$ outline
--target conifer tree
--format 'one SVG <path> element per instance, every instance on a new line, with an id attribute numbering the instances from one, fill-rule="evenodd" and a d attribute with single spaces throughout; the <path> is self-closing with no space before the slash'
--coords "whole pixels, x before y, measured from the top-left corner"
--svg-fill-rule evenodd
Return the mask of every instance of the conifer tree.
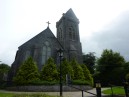
<path id="1" fill-rule="evenodd" d="M 89 70 L 88 69 L 86 65 L 82 64 L 81 66 L 83 70 L 85 80 L 87 80 L 92 86 L 93 84 L 93 80 L 92 75 L 91 75 Z"/>
<path id="2" fill-rule="evenodd" d="M 84 74 L 82 68 L 77 62 L 75 59 L 71 61 L 71 66 L 73 67 L 74 77 L 73 79 L 76 80 L 84 80 Z"/>
<path id="3" fill-rule="evenodd" d="M 65 59 L 64 59 L 61 65 L 62 65 L 62 72 L 63 80 L 67 79 L 66 78 L 66 76 L 67 74 L 71 76 L 72 79 L 74 76 L 73 68 L 72 67 L 69 62 Z"/>
<path id="4" fill-rule="evenodd" d="M 56 69 L 56 64 L 55 64 L 53 59 L 51 58 L 49 58 L 46 63 L 43 67 L 41 73 L 41 80 L 48 81 L 55 81 L 59 79 L 58 74 L 57 67 Z"/>
<path id="5" fill-rule="evenodd" d="M 0 82 L 6 80 L 7 75 L 9 70 L 10 70 L 10 66 L 6 64 L 2 63 L 1 65 L 0 63 Z"/>
<path id="6" fill-rule="evenodd" d="M 31 57 L 29 57 L 20 67 L 16 75 L 13 80 L 16 84 L 21 85 L 28 84 L 32 82 L 40 80 L 39 79 L 39 74 L 37 66 Z"/>

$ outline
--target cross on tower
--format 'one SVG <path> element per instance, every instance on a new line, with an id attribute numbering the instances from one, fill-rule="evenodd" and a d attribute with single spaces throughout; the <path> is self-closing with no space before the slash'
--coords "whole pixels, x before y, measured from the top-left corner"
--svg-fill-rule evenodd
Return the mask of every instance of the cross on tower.
<path id="1" fill-rule="evenodd" d="M 46 22 L 48 25 L 49 28 L 49 24 L 52 24 L 49 22 L 50 21 Z"/>

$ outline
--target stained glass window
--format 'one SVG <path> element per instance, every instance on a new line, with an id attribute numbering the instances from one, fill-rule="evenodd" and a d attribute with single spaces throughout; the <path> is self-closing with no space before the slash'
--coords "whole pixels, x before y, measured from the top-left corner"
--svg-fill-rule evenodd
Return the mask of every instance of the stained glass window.
<path id="1" fill-rule="evenodd" d="M 43 45 L 42 58 L 42 64 L 44 64 L 48 59 L 49 58 L 51 57 L 51 50 L 50 45 L 48 41 L 46 41 L 44 47 Z"/>

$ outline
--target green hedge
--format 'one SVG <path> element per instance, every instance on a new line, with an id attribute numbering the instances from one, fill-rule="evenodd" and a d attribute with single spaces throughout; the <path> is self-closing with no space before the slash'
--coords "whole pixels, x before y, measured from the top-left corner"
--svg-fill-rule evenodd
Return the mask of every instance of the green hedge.
<path id="1" fill-rule="evenodd" d="M 28 85 L 58 85 L 59 83 L 59 81 L 50 81 L 52 82 L 48 81 L 35 81 L 37 82 L 33 82 Z M 75 80 L 71 81 L 71 84 L 74 85 L 91 85 L 92 86 L 91 82 L 86 80 Z M 67 84 L 63 81 L 62 82 L 63 84 Z"/>
<path id="2" fill-rule="evenodd" d="M 91 85 L 91 82 L 86 80 L 73 80 L 71 83 L 71 84 L 76 85 Z"/>
<path id="3" fill-rule="evenodd" d="M 4 89 L 5 88 L 7 83 L 5 82 L 7 81 L 0 81 L 0 89 Z"/>
<path id="4" fill-rule="evenodd" d="M 35 85 L 37 86 L 42 85 L 59 85 L 60 82 L 58 81 L 32 81 L 31 83 L 25 84 L 24 85 L 24 86 L 28 85 L 26 86 Z M 90 81 L 86 80 L 72 80 L 71 83 L 73 85 L 91 85 L 92 87 L 92 83 Z M 63 81 L 61 82 L 65 85 L 67 83 Z M 18 86 L 20 85 L 16 85 L 14 86 Z M 23 85 L 22 84 L 22 86 L 23 86 Z"/>
<path id="5" fill-rule="evenodd" d="M 35 81 L 28 84 L 31 85 L 56 85 L 60 83 L 57 81 Z"/>

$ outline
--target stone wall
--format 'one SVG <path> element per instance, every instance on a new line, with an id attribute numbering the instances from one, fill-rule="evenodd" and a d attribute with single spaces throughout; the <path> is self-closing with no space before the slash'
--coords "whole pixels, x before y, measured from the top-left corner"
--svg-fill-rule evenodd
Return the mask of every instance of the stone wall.
<path id="1" fill-rule="evenodd" d="M 60 90 L 60 86 L 59 85 L 56 85 L 52 86 L 20 86 L 12 87 L 8 87 L 7 90 L 14 91 L 24 91 L 37 92 L 59 92 Z M 69 86 L 65 86 L 67 85 L 63 86 L 63 91 L 80 91 L 74 88 L 71 88 L 73 87 L 80 88 L 78 89 L 88 90 L 93 88 L 89 86 L 75 85 L 74 85 L 71 87 Z"/>

